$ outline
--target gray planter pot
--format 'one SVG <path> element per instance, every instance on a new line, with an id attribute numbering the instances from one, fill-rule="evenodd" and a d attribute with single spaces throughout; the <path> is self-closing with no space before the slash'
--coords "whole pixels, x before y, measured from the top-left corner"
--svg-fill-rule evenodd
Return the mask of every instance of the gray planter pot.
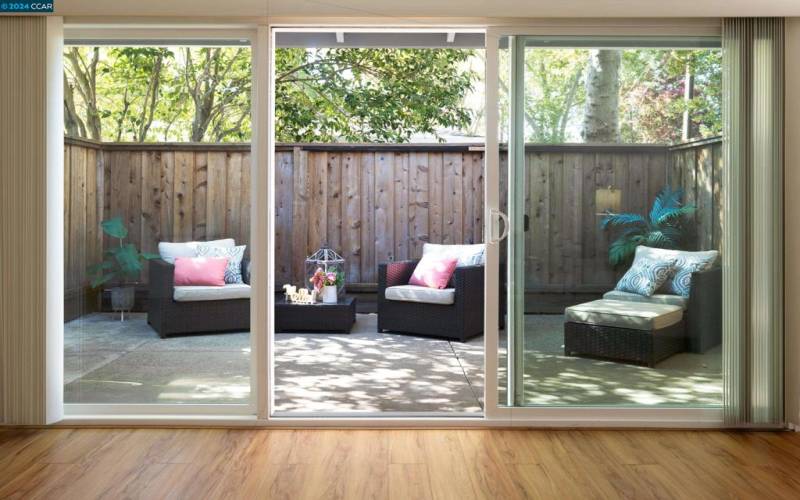
<path id="1" fill-rule="evenodd" d="M 110 289 L 111 295 L 111 305 L 113 311 L 123 313 L 126 311 L 131 311 L 133 308 L 135 300 L 135 287 L 131 286 L 120 286 L 118 287 L 114 287 Z"/>

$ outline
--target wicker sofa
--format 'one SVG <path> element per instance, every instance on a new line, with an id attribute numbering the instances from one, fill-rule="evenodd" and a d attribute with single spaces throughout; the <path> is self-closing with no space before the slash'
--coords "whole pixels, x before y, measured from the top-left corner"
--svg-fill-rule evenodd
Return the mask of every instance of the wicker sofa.
<path id="1" fill-rule="evenodd" d="M 378 330 L 447 338 L 462 341 L 483 333 L 484 317 L 484 265 L 465 266 L 456 268 L 448 287 L 454 291 L 454 299 L 452 304 L 441 304 L 387 299 L 386 293 L 388 288 L 407 285 L 418 260 L 389 262 L 379 266 L 378 308 Z"/>
<path id="2" fill-rule="evenodd" d="M 207 296 L 199 300 L 193 300 L 189 297 L 184 297 L 188 300 L 176 300 L 176 291 L 174 283 L 174 265 L 158 259 L 150 261 L 149 275 L 148 324 L 156 330 L 160 337 L 164 338 L 170 335 L 234 331 L 246 331 L 250 329 L 250 308 L 249 285 L 247 287 L 247 298 L 231 298 L 220 300 L 208 300 Z M 249 284 L 248 262 L 242 260 L 242 274 L 245 284 Z M 240 290 L 237 296 L 245 295 Z M 204 288 L 202 287 L 181 287 L 185 288 Z"/>

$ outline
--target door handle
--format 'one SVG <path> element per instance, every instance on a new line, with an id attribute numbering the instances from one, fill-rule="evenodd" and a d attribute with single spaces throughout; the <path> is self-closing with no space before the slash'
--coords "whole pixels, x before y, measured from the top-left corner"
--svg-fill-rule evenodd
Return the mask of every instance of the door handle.
<path id="1" fill-rule="evenodd" d="M 491 231 L 491 238 L 489 243 L 499 243 L 508 236 L 509 228 L 509 220 L 507 215 L 501 211 L 496 209 L 490 209 Z M 498 229 L 502 220 L 502 230 L 499 235 L 497 235 Z"/>

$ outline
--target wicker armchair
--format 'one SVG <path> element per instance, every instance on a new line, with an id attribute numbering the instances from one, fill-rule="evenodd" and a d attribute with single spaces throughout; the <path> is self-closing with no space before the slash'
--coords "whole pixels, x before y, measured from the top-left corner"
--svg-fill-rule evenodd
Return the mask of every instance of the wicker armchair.
<path id="1" fill-rule="evenodd" d="M 482 333 L 484 325 L 484 266 L 468 266 L 456 268 L 448 287 L 455 288 L 455 303 L 447 305 L 387 300 L 384 293 L 388 287 L 407 284 L 418 262 L 417 260 L 393 262 L 379 265 L 378 310 L 378 331 L 390 331 L 440 337 L 463 341 Z"/>
<path id="2" fill-rule="evenodd" d="M 159 259 L 150 261 L 149 272 L 148 322 L 162 338 L 176 334 L 185 334 L 236 331 L 248 331 L 250 327 L 250 299 L 244 299 L 180 302 L 174 300 L 174 265 Z M 242 259 L 242 275 L 246 283 L 250 281 L 247 273 L 248 261 Z"/>

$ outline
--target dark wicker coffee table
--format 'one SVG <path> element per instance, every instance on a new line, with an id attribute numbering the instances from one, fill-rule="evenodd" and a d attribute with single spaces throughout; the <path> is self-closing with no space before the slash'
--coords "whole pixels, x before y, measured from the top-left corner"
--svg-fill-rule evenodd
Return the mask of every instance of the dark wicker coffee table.
<path id="1" fill-rule="evenodd" d="M 278 296 L 275 302 L 275 328 L 276 332 L 300 331 L 305 332 L 340 332 L 349 333 L 355 321 L 356 307 L 356 299 L 352 297 L 341 298 L 337 304 L 327 304 L 319 303 L 311 305 L 288 304 L 283 296 Z"/>

